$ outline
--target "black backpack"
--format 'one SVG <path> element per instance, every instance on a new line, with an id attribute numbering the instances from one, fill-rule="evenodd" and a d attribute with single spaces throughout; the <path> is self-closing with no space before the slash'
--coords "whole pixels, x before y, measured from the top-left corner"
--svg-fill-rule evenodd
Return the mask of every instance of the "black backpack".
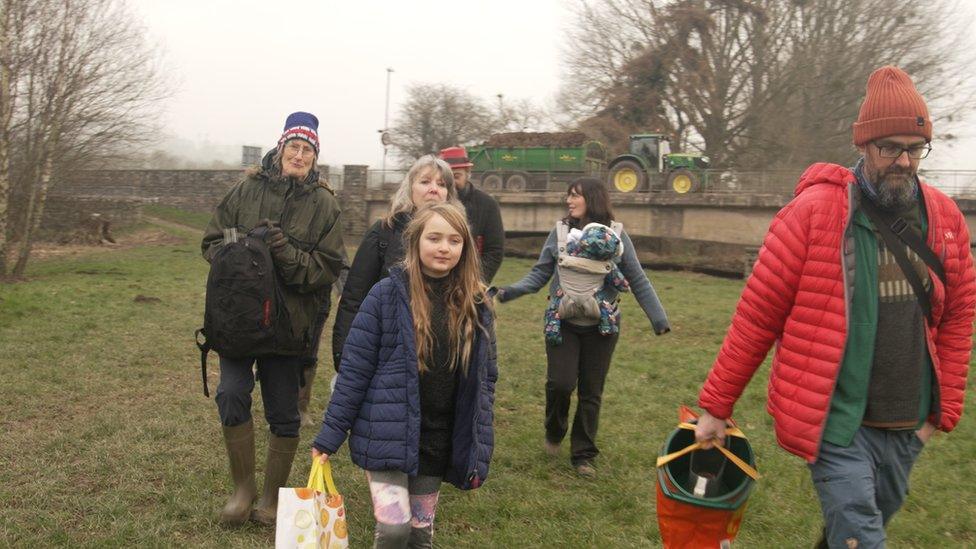
<path id="1" fill-rule="evenodd" d="M 213 256 L 207 282 L 204 326 L 196 331 L 196 343 L 201 352 L 201 366 L 205 396 L 209 397 L 206 369 L 207 354 L 211 349 L 223 356 L 231 358 L 261 357 L 275 355 L 300 356 L 305 350 L 305 338 L 293 333 L 289 314 L 284 302 L 283 284 L 275 268 L 270 251 L 264 240 L 268 227 L 259 225 L 235 242 L 228 242 L 218 248 Z"/>

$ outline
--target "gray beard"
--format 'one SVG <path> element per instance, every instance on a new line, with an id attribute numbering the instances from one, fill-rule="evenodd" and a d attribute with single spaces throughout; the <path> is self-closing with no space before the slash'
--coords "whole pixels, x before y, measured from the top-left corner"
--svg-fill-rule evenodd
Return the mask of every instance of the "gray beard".
<path id="1" fill-rule="evenodd" d="M 889 211 L 899 211 L 904 210 L 914 205 L 916 201 L 916 182 L 914 177 L 908 174 L 900 173 L 890 173 L 882 176 L 876 187 L 878 193 L 879 205 L 882 209 Z"/>

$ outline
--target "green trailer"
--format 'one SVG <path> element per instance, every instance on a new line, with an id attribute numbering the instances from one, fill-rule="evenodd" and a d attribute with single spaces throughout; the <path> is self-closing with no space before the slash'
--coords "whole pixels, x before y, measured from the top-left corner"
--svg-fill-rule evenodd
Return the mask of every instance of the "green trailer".
<path id="1" fill-rule="evenodd" d="M 563 190 L 570 180 L 587 175 L 601 178 L 605 171 L 607 156 L 606 148 L 600 142 L 587 140 L 584 135 L 576 132 L 546 133 L 531 133 L 520 132 L 494 135 L 483 145 L 467 147 L 468 155 L 474 165 L 472 169 L 472 178 L 480 183 L 481 188 L 487 191 L 509 190 L 514 191 L 530 191 Z"/>

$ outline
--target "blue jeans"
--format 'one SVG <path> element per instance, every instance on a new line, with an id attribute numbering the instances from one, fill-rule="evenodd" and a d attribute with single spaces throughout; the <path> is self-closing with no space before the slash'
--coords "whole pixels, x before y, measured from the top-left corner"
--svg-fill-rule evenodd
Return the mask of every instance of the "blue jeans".
<path id="1" fill-rule="evenodd" d="M 850 447 L 842 447 L 826 442 L 822 443 L 817 461 L 809 466 L 813 482 L 818 494 L 825 523 L 826 539 L 830 547 L 846 548 L 851 546 L 848 541 L 855 540 L 859 549 L 881 548 L 885 546 L 885 526 L 901 506 L 908 492 L 910 471 L 924 445 L 913 430 L 885 430 L 862 426 L 858 430 Z"/>

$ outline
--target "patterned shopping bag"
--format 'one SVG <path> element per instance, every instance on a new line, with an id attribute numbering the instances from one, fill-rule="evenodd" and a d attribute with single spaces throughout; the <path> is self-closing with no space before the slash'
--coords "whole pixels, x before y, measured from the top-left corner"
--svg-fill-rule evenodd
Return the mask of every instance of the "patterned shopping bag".
<path id="1" fill-rule="evenodd" d="M 306 488 L 279 488 L 278 509 L 277 507 L 275 549 L 346 549 L 349 545 L 345 511 L 342 496 L 338 493 L 333 480 L 329 461 L 322 462 L 318 459 L 314 459 Z"/>

